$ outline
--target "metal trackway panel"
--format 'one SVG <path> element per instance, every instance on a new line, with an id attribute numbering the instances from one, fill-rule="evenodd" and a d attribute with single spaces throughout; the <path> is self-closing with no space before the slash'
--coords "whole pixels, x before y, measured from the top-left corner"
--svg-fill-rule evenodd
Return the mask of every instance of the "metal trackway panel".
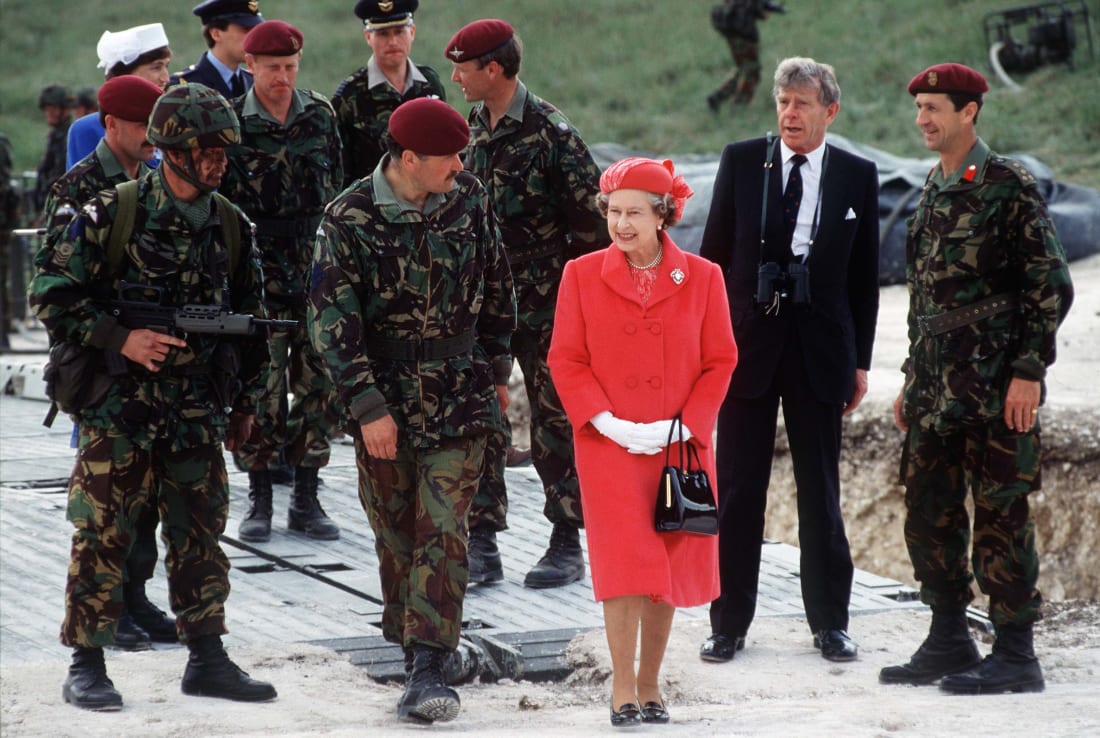
<path id="1" fill-rule="evenodd" d="M 334 443 L 331 464 L 322 471 L 321 503 L 342 529 L 339 541 L 321 542 L 285 530 L 288 486 L 276 486 L 273 534 L 269 543 L 245 544 L 236 539 L 237 526 L 247 507 L 247 475 L 237 470 L 228 457 L 232 509 L 222 544 L 232 563 L 232 593 L 227 603 L 228 643 L 251 644 L 307 641 L 329 645 L 380 678 L 399 670 L 400 653 L 382 641 L 379 628 L 382 607 L 373 535 L 358 501 L 353 450 L 349 443 Z M 0 398 L 0 657 L 7 663 L 66 657 L 68 651 L 57 642 L 71 528 L 65 519 L 64 480 L 72 469 L 71 423 L 62 415 L 49 430 L 40 425 L 47 406 L 44 402 L 5 395 Z M 543 496 L 534 468 L 508 469 L 510 529 L 498 535 L 506 578 L 500 584 L 469 587 L 465 605 L 466 634 L 506 675 L 515 673 L 507 662 L 528 660 L 517 668 L 528 676 L 560 674 L 564 646 L 575 633 L 602 626 L 602 607 L 594 601 L 589 580 L 549 591 L 523 588 L 523 577 L 543 553 L 552 527 L 542 514 Z M 758 611 L 760 616 L 802 616 L 797 549 L 783 544 L 765 544 Z M 851 604 L 853 613 L 912 606 L 912 591 L 896 582 L 858 571 Z M 161 569 L 147 586 L 152 601 L 167 610 L 166 583 Z M 681 611 L 677 618 L 706 618 L 705 606 Z"/>

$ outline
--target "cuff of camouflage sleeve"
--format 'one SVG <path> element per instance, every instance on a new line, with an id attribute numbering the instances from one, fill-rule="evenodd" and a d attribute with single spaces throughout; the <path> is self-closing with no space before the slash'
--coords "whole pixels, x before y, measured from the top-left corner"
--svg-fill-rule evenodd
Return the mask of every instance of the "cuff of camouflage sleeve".
<path id="1" fill-rule="evenodd" d="M 1043 381 L 1046 373 L 1046 367 L 1040 363 L 1029 359 L 1017 359 L 1012 362 L 1013 376 L 1024 379 L 1034 381 Z"/>
<path id="2" fill-rule="evenodd" d="M 494 384 L 499 385 L 507 385 L 511 377 L 513 361 L 511 357 L 506 357 L 497 359 L 492 362 L 492 366 L 494 377 Z"/>
<path id="3" fill-rule="evenodd" d="M 903 363 L 901 367 L 901 373 L 908 375 L 909 371 L 911 367 L 911 358 L 906 358 Z"/>
<path id="4" fill-rule="evenodd" d="M 115 317 L 103 314 L 93 327 L 88 340 L 89 345 L 119 354 L 131 330 L 119 325 Z"/>
<path id="5" fill-rule="evenodd" d="M 353 402 L 350 408 L 350 414 L 360 426 L 386 416 L 388 410 L 384 397 L 379 391 L 372 389 Z"/>

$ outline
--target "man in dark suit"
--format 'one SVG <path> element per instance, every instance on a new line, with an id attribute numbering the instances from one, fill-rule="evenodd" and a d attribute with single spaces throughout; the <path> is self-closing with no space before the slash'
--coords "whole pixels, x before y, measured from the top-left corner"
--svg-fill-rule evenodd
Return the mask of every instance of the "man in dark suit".
<path id="1" fill-rule="evenodd" d="M 878 306 L 878 265 L 877 170 L 873 163 L 825 143 L 826 130 L 839 112 L 840 92 L 832 67 L 806 58 L 788 58 L 778 65 L 773 86 L 780 135 L 728 144 L 722 156 L 700 253 L 724 269 L 733 325 L 741 354 L 717 424 L 717 464 L 720 516 L 720 563 L 722 594 L 711 606 L 712 633 L 699 652 L 705 661 L 729 661 L 742 647 L 755 610 L 767 496 L 780 401 L 783 409 L 796 480 L 803 603 L 815 645 L 826 659 L 845 662 L 857 658 L 858 648 L 846 633 L 853 566 L 840 509 L 839 470 L 842 417 L 856 408 L 866 392 Z"/>
<path id="2" fill-rule="evenodd" d="M 192 12 L 201 19 L 204 38 L 208 47 L 197 63 L 172 76 L 170 85 L 185 83 L 200 83 L 218 91 L 230 101 L 250 90 L 253 84 L 252 77 L 245 65 L 244 38 L 251 29 L 265 20 L 258 10 L 259 4 L 254 0 L 206 0 L 193 8 Z"/>

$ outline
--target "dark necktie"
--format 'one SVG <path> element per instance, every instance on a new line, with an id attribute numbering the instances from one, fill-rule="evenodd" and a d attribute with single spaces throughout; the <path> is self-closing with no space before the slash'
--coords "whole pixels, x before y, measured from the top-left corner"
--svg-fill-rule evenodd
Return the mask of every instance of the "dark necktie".
<path id="1" fill-rule="evenodd" d="M 783 222 L 786 229 L 786 241 L 789 246 L 792 240 L 803 192 L 803 184 L 799 168 L 808 160 L 803 154 L 796 154 L 791 159 L 792 166 L 783 195 Z"/>
<path id="2" fill-rule="evenodd" d="M 231 94 L 234 98 L 243 95 L 245 92 L 244 84 L 241 71 L 236 71 L 231 79 Z"/>

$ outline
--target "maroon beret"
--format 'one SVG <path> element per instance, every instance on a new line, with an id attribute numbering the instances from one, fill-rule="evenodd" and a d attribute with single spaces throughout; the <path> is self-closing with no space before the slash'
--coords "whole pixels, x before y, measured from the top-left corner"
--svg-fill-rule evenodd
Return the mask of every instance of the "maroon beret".
<path id="1" fill-rule="evenodd" d="M 402 104 L 390 115 L 388 126 L 389 134 L 402 148 L 426 156 L 450 156 L 463 150 L 469 142 L 470 134 L 467 122 L 459 112 L 438 98 L 425 97 L 413 99 Z"/>
<path id="2" fill-rule="evenodd" d="M 980 95 L 988 91 L 988 85 L 984 77 L 977 71 L 964 65 L 956 63 L 945 63 L 932 66 L 921 72 L 912 79 L 908 86 L 909 94 L 928 93 L 961 94 Z"/>
<path id="3" fill-rule="evenodd" d="M 158 99 L 163 92 L 159 86 L 141 77 L 133 75 L 121 75 L 107 80 L 99 89 L 97 95 L 100 111 L 106 115 L 110 115 L 123 120 L 135 122 L 147 122 Z"/>
<path id="4" fill-rule="evenodd" d="M 298 53 L 302 50 L 304 38 L 302 32 L 295 27 L 285 22 L 277 20 L 268 20 L 256 26 L 249 31 L 244 40 L 244 52 L 253 55 L 290 56 Z"/>
<path id="5" fill-rule="evenodd" d="M 459 63 L 471 60 L 493 51 L 508 42 L 514 35 L 514 28 L 505 21 L 497 19 L 482 19 L 466 25 L 455 34 L 445 48 L 445 54 L 452 62 Z"/>

